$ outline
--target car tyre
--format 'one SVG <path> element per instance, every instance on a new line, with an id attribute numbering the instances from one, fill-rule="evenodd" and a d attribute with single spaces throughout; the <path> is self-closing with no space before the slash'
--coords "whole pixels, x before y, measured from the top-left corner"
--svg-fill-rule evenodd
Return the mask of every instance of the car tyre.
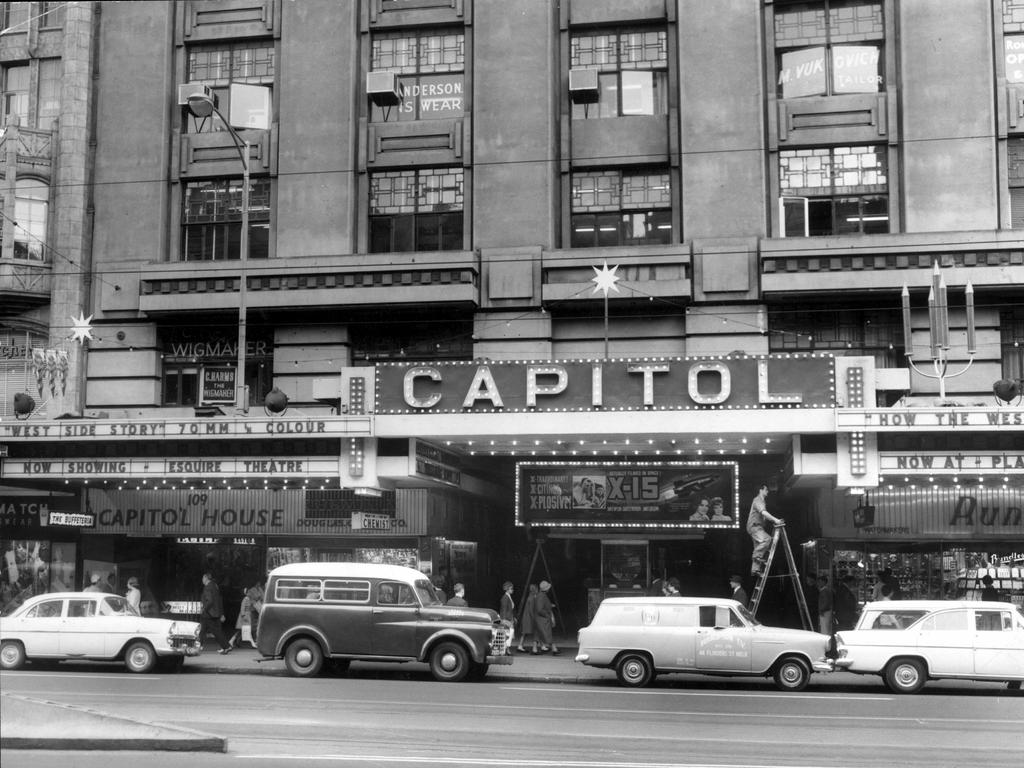
<path id="1" fill-rule="evenodd" d="M 313 639 L 306 637 L 302 637 L 294 640 L 288 645 L 284 655 L 285 665 L 290 675 L 298 677 L 313 677 L 319 674 L 323 666 L 324 656 L 319 644 Z"/>
<path id="2" fill-rule="evenodd" d="M 155 651 L 149 643 L 144 641 L 137 641 L 130 644 L 127 648 L 124 655 L 124 660 L 126 668 L 132 673 L 143 674 L 152 671 L 156 665 L 157 661 L 157 657 Z"/>
<path id="3" fill-rule="evenodd" d="M 9 670 L 17 669 L 24 665 L 26 658 L 24 647 L 19 641 L 4 641 L 0 647 L 0 669 Z"/>
<path id="4" fill-rule="evenodd" d="M 442 682 L 458 682 L 465 678 L 470 672 L 470 659 L 465 649 L 461 644 L 454 642 L 442 642 L 435 647 L 430 655 L 430 670 L 435 679 Z"/>
<path id="5" fill-rule="evenodd" d="M 918 692 L 924 685 L 927 680 L 927 674 L 924 664 L 916 659 L 904 658 L 892 660 L 886 667 L 884 677 L 887 686 L 892 693 L 903 694 L 912 694 Z"/>
<path id="6" fill-rule="evenodd" d="M 616 675 L 621 685 L 628 687 L 643 687 L 649 684 L 654 678 L 654 671 L 651 661 L 645 654 L 631 653 L 621 657 L 616 666 Z"/>
<path id="7" fill-rule="evenodd" d="M 811 671 L 806 661 L 793 655 L 782 659 L 775 666 L 773 677 L 776 686 L 779 690 L 789 692 L 798 692 L 807 687 L 810 677 Z"/>

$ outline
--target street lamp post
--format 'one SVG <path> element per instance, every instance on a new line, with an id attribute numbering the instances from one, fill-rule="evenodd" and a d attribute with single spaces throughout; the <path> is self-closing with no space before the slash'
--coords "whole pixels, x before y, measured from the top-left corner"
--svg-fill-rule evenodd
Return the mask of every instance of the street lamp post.
<path id="1" fill-rule="evenodd" d="M 235 400 L 236 410 L 248 411 L 247 387 L 245 381 L 247 333 L 247 266 L 249 251 L 250 143 L 241 138 L 231 124 L 217 108 L 212 97 L 204 94 L 196 94 L 188 98 L 188 109 L 196 118 L 207 118 L 213 113 L 222 121 L 230 135 L 241 160 L 243 172 L 241 207 L 240 266 L 237 353 L 235 391 Z"/>

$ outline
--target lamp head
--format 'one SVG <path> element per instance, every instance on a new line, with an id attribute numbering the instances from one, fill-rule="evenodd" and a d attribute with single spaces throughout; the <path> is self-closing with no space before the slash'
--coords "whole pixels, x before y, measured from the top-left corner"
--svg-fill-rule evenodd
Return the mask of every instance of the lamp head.
<path id="1" fill-rule="evenodd" d="M 14 395 L 13 407 L 16 417 L 25 418 L 29 416 L 35 409 L 36 405 L 34 399 L 29 395 L 20 391 Z"/>
<path id="2" fill-rule="evenodd" d="M 288 398 L 286 394 L 275 386 L 265 397 L 264 404 L 265 408 L 269 413 L 278 414 L 283 413 L 288 407 Z"/>
<path id="3" fill-rule="evenodd" d="M 211 116 L 214 112 L 216 105 L 213 99 L 209 96 L 197 93 L 188 97 L 188 108 L 191 114 L 197 118 L 205 118 Z"/>
<path id="4" fill-rule="evenodd" d="M 995 382 L 993 386 L 993 392 L 996 397 L 1008 403 L 1021 396 L 1021 380 L 1002 379 Z"/>

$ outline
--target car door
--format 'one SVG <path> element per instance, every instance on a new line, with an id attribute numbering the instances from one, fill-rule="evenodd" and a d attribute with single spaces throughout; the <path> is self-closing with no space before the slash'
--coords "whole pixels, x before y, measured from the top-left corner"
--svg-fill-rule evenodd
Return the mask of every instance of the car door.
<path id="1" fill-rule="evenodd" d="M 372 651 L 372 604 L 371 582 L 367 579 L 325 579 L 323 587 L 323 599 L 325 608 L 317 614 L 318 620 L 316 625 L 326 636 L 331 654 L 354 655 L 370 655 Z"/>
<path id="2" fill-rule="evenodd" d="M 98 614 L 95 622 L 98 632 L 103 636 L 103 657 L 112 657 L 119 653 L 129 639 L 145 634 L 141 618 L 132 612 L 126 599 L 118 595 L 107 595 L 98 602 Z"/>
<path id="3" fill-rule="evenodd" d="M 60 636 L 60 652 L 62 656 L 69 657 L 101 658 L 105 656 L 105 636 L 100 624 L 97 606 L 100 598 L 94 597 L 69 598 Z"/>
<path id="4" fill-rule="evenodd" d="M 1015 622 L 1012 610 L 982 609 L 974 609 L 975 628 L 974 641 L 974 673 L 979 676 L 992 677 L 997 679 L 1024 678 L 1024 628 L 1019 621 Z"/>
<path id="5" fill-rule="evenodd" d="M 61 599 L 49 599 L 36 604 L 18 619 L 13 632 L 24 644 L 26 655 L 30 658 L 34 656 L 57 656 L 60 652 L 60 635 L 62 630 L 65 601 Z"/>
<path id="6" fill-rule="evenodd" d="M 911 631 L 918 649 L 927 660 L 930 673 L 937 675 L 973 675 L 973 661 L 974 633 L 972 612 L 962 608 L 936 611 L 922 619 Z"/>
<path id="7" fill-rule="evenodd" d="M 729 605 L 706 604 L 699 607 L 699 627 L 697 633 L 697 647 L 696 651 L 697 669 L 701 671 L 718 671 L 749 672 L 751 668 L 751 630 Z"/>
<path id="8" fill-rule="evenodd" d="M 644 645 L 653 652 L 656 669 L 681 669 L 692 670 L 696 668 L 696 656 L 697 634 L 699 627 L 697 606 L 662 602 L 656 605 L 646 605 L 642 607 L 641 620 L 643 629 Z"/>
<path id="9" fill-rule="evenodd" d="M 413 588 L 408 584 L 399 582 L 383 581 L 378 583 L 375 593 L 375 603 L 372 610 L 371 643 L 371 653 L 376 656 L 411 657 L 417 656 L 419 652 L 417 634 L 420 604 Z"/>

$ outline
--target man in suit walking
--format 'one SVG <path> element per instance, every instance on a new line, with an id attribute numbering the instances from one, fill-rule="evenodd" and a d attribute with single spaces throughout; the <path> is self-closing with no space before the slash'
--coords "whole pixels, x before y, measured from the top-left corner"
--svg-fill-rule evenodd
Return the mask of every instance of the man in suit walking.
<path id="1" fill-rule="evenodd" d="M 742 578 L 738 575 L 733 575 L 730 579 L 730 583 L 732 590 L 732 598 L 745 607 L 747 607 L 749 601 L 748 596 L 742 586 Z"/>
<path id="2" fill-rule="evenodd" d="M 220 647 L 218 652 L 225 655 L 231 651 L 231 647 L 225 636 L 221 625 L 225 620 L 222 600 L 218 585 L 214 581 L 211 573 L 207 572 L 202 575 L 203 587 L 201 598 L 202 613 L 200 618 L 201 630 L 201 636 L 205 637 L 207 632 L 211 633 Z"/>

